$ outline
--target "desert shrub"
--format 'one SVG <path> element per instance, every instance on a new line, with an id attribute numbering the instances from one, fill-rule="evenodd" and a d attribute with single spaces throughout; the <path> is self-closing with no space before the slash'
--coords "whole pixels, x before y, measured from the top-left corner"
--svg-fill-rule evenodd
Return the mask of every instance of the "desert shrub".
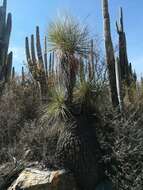
<path id="1" fill-rule="evenodd" d="M 37 117 L 38 113 L 38 109 L 41 103 L 39 92 L 39 89 L 38 89 L 36 84 L 32 81 L 27 82 L 29 83 L 25 83 L 25 85 L 22 85 L 18 83 L 12 86 L 11 85 L 12 90 L 15 95 L 17 99 L 16 105 L 17 104 L 19 106 L 20 112 L 22 116 L 23 120 L 31 120 Z"/>
<path id="2" fill-rule="evenodd" d="M 16 97 L 12 91 L 7 91 L 9 92 L 5 92 L 1 98 L 0 105 L 0 135 L 0 143 L 1 155 L 0 159 L 2 162 L 2 158 L 6 157 L 8 157 L 7 152 L 9 147 L 12 146 L 15 141 L 17 141 L 18 137 L 18 134 L 22 125 L 22 122 L 21 118 L 20 109 L 18 105 L 16 103 L 17 100 Z M 5 162 L 7 159 L 5 158 Z M 5 155 L 5 156 L 2 155 L 6 154 Z"/>
<path id="3" fill-rule="evenodd" d="M 56 148 L 56 146 L 59 134 L 57 129 L 56 131 L 54 127 L 52 130 L 47 129 L 50 128 L 45 125 L 43 127 L 40 123 L 36 121 L 32 121 L 34 122 L 25 123 L 25 127 L 21 130 L 20 137 L 19 146 L 21 147 L 20 149 L 22 150 L 20 156 L 21 157 L 22 157 L 24 152 L 29 151 L 27 158 L 26 156 L 26 161 L 37 161 L 50 164 L 51 163 L 53 163 L 54 156 Z M 61 128 L 60 124 L 59 124 L 56 129 Z"/>
<path id="4" fill-rule="evenodd" d="M 115 149 L 117 157 L 120 160 L 122 172 L 118 172 L 117 178 L 120 179 L 117 185 L 118 187 L 119 185 L 120 189 L 135 190 L 142 189 L 143 171 L 143 161 L 142 163 L 143 157 L 143 132 L 142 127 L 143 123 L 142 108 L 141 110 L 139 105 L 139 107 L 137 106 L 135 111 L 135 109 L 130 112 L 129 117 L 125 120 L 123 120 L 116 122 L 116 126 L 115 131 L 116 129 L 116 134 Z"/>
<path id="5" fill-rule="evenodd" d="M 15 137 L 15 140 L 17 135 L 16 135 L 18 130 L 20 130 L 21 118 L 20 109 L 18 105 L 16 103 L 17 99 L 15 95 L 12 91 L 8 91 L 10 92 L 6 92 L 1 98 L 0 105 L 1 109 L 0 110 L 0 123 L 1 139 L 1 143 L 7 144 L 11 143 L 11 139 L 13 141 Z"/>
<path id="6" fill-rule="evenodd" d="M 135 105 L 130 108 L 126 114 L 126 117 L 122 117 L 121 115 L 114 112 L 110 112 L 107 116 L 102 117 L 104 121 L 103 122 L 104 124 L 102 128 L 98 128 L 98 138 L 102 148 L 103 152 L 103 164 L 105 164 L 107 174 L 112 181 L 116 189 L 123 190 L 133 190 L 138 189 L 138 190 L 142 189 L 143 171 L 143 161 L 142 163 L 143 157 L 143 132 L 142 128 L 143 120 L 142 112 L 143 114 L 142 105 Z"/>
<path id="7" fill-rule="evenodd" d="M 20 81 L 15 81 L 15 83 L 14 83 L 9 86 L 7 86 L 0 98 L 0 147 L 1 151 L 0 158 L 0 162 L 5 161 L 6 161 L 16 154 L 19 143 L 20 137 L 19 135 L 21 131 L 25 126 L 25 122 L 32 122 L 30 121 L 37 117 L 38 109 L 40 102 L 39 98 L 36 94 L 34 90 L 31 85 L 23 87 L 19 82 Z"/>

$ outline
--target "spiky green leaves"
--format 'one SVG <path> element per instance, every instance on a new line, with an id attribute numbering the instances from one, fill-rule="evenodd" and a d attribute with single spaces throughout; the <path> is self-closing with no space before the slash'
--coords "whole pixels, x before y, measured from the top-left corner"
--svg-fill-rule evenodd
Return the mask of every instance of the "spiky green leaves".
<path id="1" fill-rule="evenodd" d="M 67 15 L 63 17 L 65 18 L 58 18 L 53 22 L 50 23 L 48 33 L 48 41 L 51 49 L 58 52 L 59 55 L 68 54 L 73 55 L 75 54 L 82 55 L 82 56 L 87 54 L 89 48 L 88 47 L 89 38 L 88 33 L 87 27 L 83 26 L 79 26 L 81 25 L 72 17 Z"/>
<path id="2" fill-rule="evenodd" d="M 65 121 L 72 116 L 71 115 L 71 114 L 66 104 L 65 103 L 65 97 L 64 92 L 62 88 L 59 87 L 55 89 L 51 92 L 51 100 L 49 104 L 45 107 L 43 112 L 44 112 L 42 117 L 41 120 L 42 123 L 46 123 L 51 124 L 56 123 L 60 121 Z"/>
<path id="3" fill-rule="evenodd" d="M 53 22 L 50 23 L 49 28 L 48 35 L 48 39 L 49 45 L 52 51 L 56 52 L 57 55 L 60 60 L 60 66 L 62 73 L 64 84 L 66 88 L 66 100 L 68 104 L 71 104 L 73 99 L 73 90 L 76 83 L 76 77 L 78 65 L 78 56 L 84 57 L 82 56 L 88 56 L 89 50 L 89 41 L 88 32 L 86 27 L 82 26 L 70 16 L 67 15 L 62 18 L 59 18 Z"/>

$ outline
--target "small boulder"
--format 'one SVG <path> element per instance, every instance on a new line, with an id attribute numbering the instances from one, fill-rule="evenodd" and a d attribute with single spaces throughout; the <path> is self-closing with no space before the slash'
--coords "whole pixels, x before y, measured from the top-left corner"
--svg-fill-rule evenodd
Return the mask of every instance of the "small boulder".
<path id="1" fill-rule="evenodd" d="M 72 175 L 64 170 L 50 171 L 41 171 L 37 169 L 28 168 L 23 171 L 12 185 L 7 189 L 10 190 L 77 190 L 74 178 Z"/>

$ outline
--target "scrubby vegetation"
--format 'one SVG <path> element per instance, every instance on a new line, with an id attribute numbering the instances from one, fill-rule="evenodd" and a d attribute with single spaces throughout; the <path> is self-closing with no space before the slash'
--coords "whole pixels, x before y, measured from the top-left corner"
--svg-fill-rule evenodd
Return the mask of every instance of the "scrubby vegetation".
<path id="1" fill-rule="evenodd" d="M 36 51 L 34 35 L 31 36 L 31 45 L 29 45 L 29 40 L 26 36 L 25 45 L 28 71 L 25 72 L 22 67 L 22 74 L 15 74 L 15 69 L 12 70 L 12 53 L 7 54 L 9 39 L 0 41 L 0 102 L 0 164 L 17 160 L 17 162 L 22 161 L 30 162 L 37 161 L 46 167 L 66 167 L 72 170 L 76 174 L 79 184 L 82 189 L 93 188 L 92 185 L 97 185 L 100 183 L 104 183 L 105 179 L 112 182 L 114 189 L 124 190 L 141 190 L 143 185 L 143 131 L 142 127 L 143 121 L 143 85 L 142 80 L 137 80 L 136 74 L 132 69 L 132 65 L 128 62 L 126 37 L 123 25 L 123 13 L 121 9 L 121 23 L 117 24 L 117 31 L 119 35 L 119 46 L 118 59 L 115 56 L 110 30 L 110 21 L 108 9 L 108 0 L 103 0 L 103 10 L 105 41 L 106 57 L 96 39 L 90 39 L 90 34 L 87 27 L 82 25 L 75 18 L 66 15 L 64 18 L 58 18 L 49 24 L 49 30 L 45 40 L 44 51 L 41 46 L 39 27 L 36 28 Z M 88 180 L 85 171 L 86 166 L 91 178 L 93 177 L 94 184 L 90 183 L 91 187 L 88 184 Z M 6 10 L 6 2 L 5 0 L 3 6 L 0 10 L 3 15 Z M 10 25 L 11 17 L 9 14 L 7 24 L 10 34 Z M 86 177 L 86 184 L 80 184 L 81 180 Z M 98 169 L 93 175 L 90 168 Z M 7 48 L 3 49 L 2 42 L 6 44 Z M 85 162 L 79 164 L 83 156 Z M 80 173 L 85 174 L 84 178 Z"/>

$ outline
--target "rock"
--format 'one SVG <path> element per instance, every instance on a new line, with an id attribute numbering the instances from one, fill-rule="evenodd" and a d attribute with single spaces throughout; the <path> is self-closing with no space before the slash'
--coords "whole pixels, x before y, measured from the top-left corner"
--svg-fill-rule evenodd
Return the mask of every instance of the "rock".
<path id="1" fill-rule="evenodd" d="M 74 178 L 73 178 L 72 174 L 69 173 L 64 170 L 50 171 L 41 171 L 37 169 L 27 168 L 22 172 L 14 183 L 7 189 L 10 190 L 77 190 Z"/>

